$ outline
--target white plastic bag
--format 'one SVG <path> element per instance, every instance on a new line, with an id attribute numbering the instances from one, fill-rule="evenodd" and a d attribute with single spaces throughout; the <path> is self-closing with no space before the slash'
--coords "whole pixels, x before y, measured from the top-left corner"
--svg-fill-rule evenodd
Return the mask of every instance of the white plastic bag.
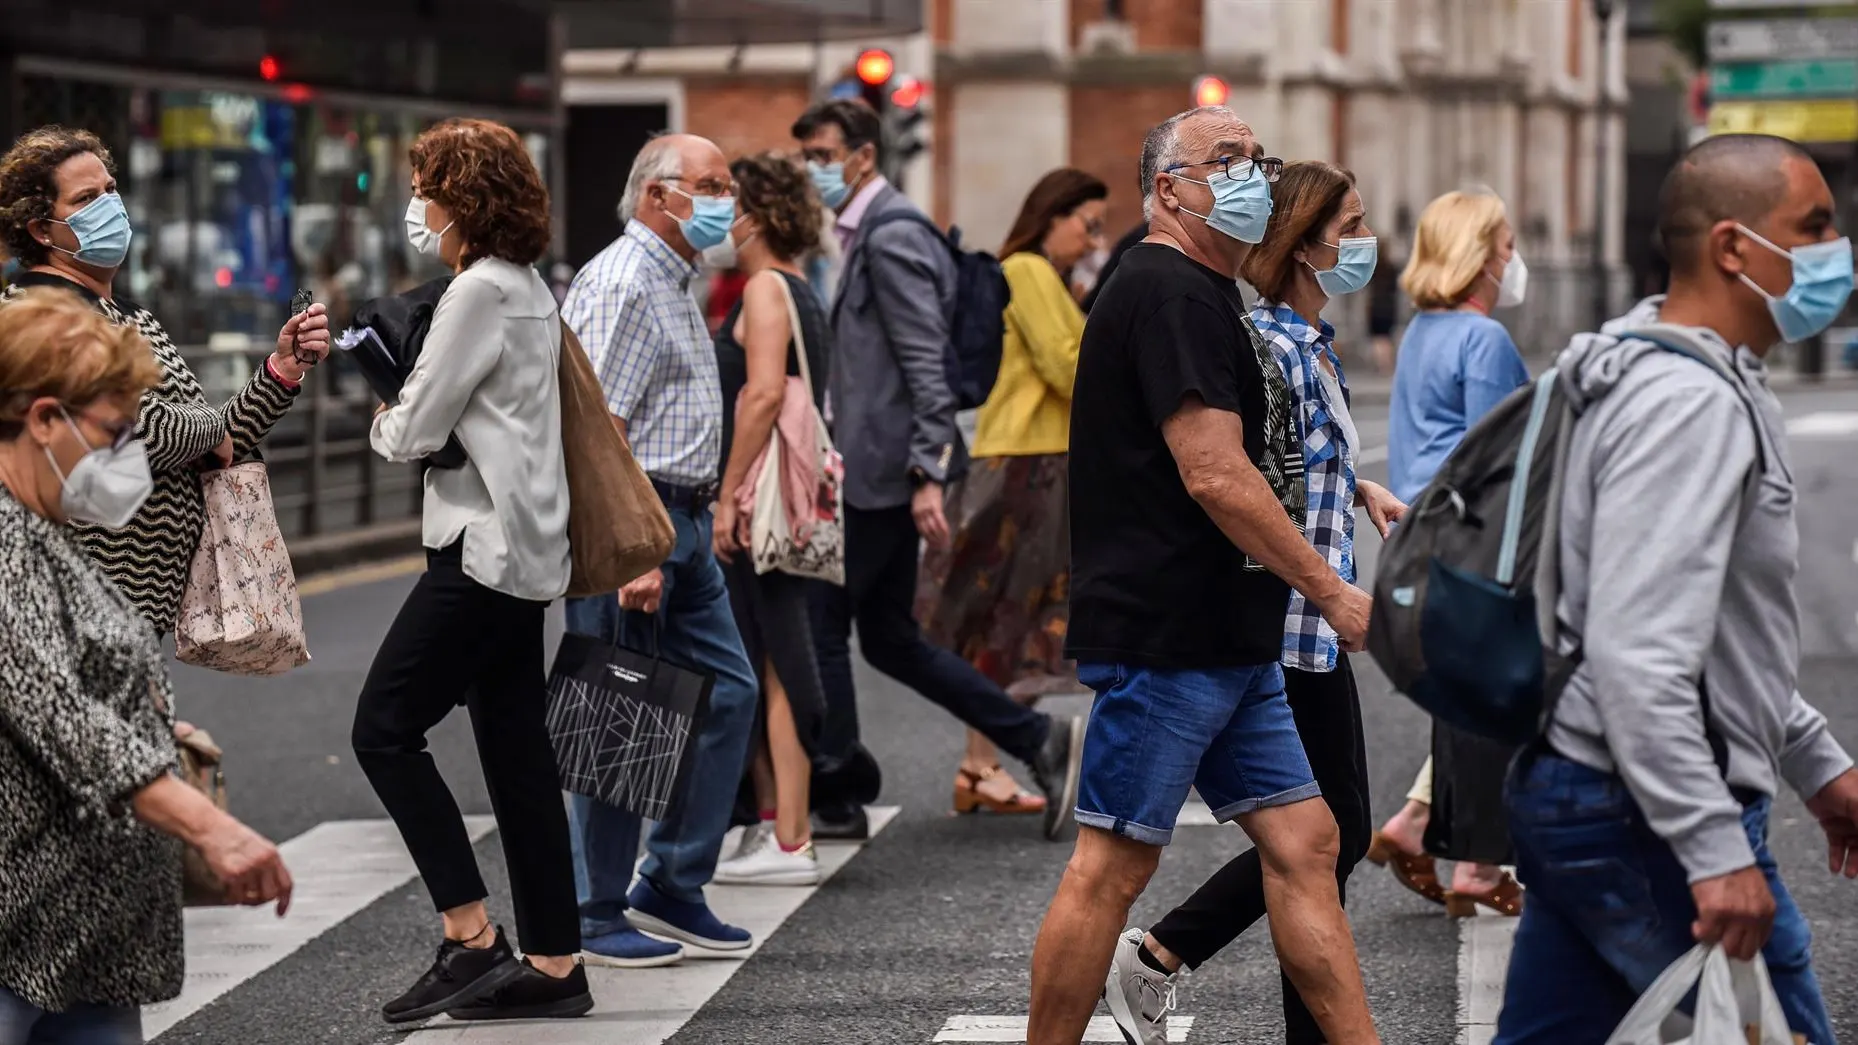
<path id="1" fill-rule="evenodd" d="M 1699 945 L 1671 964 L 1646 991 L 1612 1034 L 1605 1045 L 1796 1045 L 1760 954 L 1750 962 L 1731 961 L 1719 945 Z M 1694 985 L 1698 990 L 1694 1020 L 1684 1016 L 1677 1008 Z"/>

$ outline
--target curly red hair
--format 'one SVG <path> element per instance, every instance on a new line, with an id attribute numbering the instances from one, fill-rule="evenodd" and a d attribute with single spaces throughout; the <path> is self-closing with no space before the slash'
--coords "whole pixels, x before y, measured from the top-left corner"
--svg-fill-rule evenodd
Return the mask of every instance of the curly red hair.
<path id="1" fill-rule="evenodd" d="M 448 212 L 462 234 L 469 257 L 492 256 L 520 265 L 532 265 L 542 257 L 550 241 L 550 196 L 521 138 L 508 126 L 483 119 L 455 118 L 442 121 L 423 132 L 411 146 L 409 154 L 417 190 L 422 197 L 436 202 Z"/>

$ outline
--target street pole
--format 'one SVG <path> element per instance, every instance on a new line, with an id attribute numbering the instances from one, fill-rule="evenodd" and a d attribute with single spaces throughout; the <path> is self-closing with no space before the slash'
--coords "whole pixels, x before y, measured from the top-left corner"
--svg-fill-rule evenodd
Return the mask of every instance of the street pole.
<path id="1" fill-rule="evenodd" d="M 1609 127 L 1610 27 L 1615 8 L 1615 0 L 1593 0 L 1592 5 L 1598 26 L 1597 81 L 1594 116 L 1594 193 L 1593 222 L 1590 247 L 1591 253 L 1593 329 L 1597 330 L 1610 319 L 1609 278 L 1606 262 L 1605 237 L 1609 182 L 1607 169 Z"/>

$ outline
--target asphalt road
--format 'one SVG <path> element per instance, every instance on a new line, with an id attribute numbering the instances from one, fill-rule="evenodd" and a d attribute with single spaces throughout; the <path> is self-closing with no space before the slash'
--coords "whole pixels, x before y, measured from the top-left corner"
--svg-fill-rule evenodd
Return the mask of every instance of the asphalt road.
<path id="1" fill-rule="evenodd" d="M 1035 821 L 949 815 L 947 795 L 963 737 L 957 724 L 930 704 L 859 666 L 864 737 L 886 770 L 882 803 L 902 807 L 895 820 L 813 895 L 716 992 L 673 1004 L 679 975 L 692 982 L 716 966 L 695 962 L 654 975 L 601 971 L 606 993 L 639 1010 L 693 1008 L 672 1043 L 928 1043 L 957 1015 L 1024 1016 L 1030 946 L 1068 850 L 1039 840 Z M 274 681 L 238 679 L 176 668 L 183 716 L 209 729 L 227 750 L 234 812 L 274 839 L 291 839 L 332 821 L 381 818 L 384 814 L 354 762 L 347 741 L 354 700 L 379 641 L 412 580 L 404 577 L 336 589 L 305 600 L 314 662 Z M 422 889 L 410 883 L 387 891 L 263 971 L 216 972 L 226 993 L 154 1039 L 162 1044 L 383 1043 L 403 1038 L 378 1021 L 377 1007 L 423 971 L 438 930 Z M 1858 746 L 1858 703 L 1852 684 L 1858 658 L 1858 416 L 1847 392 L 1788 391 L 1789 416 L 1817 434 L 1793 439 L 1803 544 L 1800 597 L 1807 621 L 1802 688 L 1827 713 L 1847 745 Z M 1352 883 L 1350 909 L 1373 1009 L 1387 1043 L 1449 1043 L 1460 1033 L 1460 933 L 1442 913 L 1400 890 L 1383 871 L 1364 865 Z M 1815 826 L 1791 796 L 1779 804 L 1772 844 L 1818 934 L 1817 955 L 1836 1024 L 1848 1040 L 1858 1040 L 1858 884 L 1828 879 Z M 1283 1040 L 1276 971 L 1262 926 L 1185 982 L 1178 1012 L 1195 1017 L 1188 1042 L 1270 1043 Z M 1426 720 L 1359 657 L 1377 815 L 1396 810 L 1426 749 Z M 1236 828 L 1182 827 L 1134 921 L 1146 925 L 1245 845 Z M 408 1041 L 658 1042 L 664 1034 L 618 1018 L 505 1031 L 512 1036 L 472 1038 L 444 1030 L 415 1031 Z M 490 811 L 461 715 L 433 736 L 433 748 L 466 813 Z M 477 847 L 499 913 L 507 920 L 510 907 L 494 833 Z M 1370 448 L 1385 443 L 1385 409 L 1363 403 L 1359 424 Z M 1378 545 L 1364 521 L 1360 548 L 1370 569 Z"/>

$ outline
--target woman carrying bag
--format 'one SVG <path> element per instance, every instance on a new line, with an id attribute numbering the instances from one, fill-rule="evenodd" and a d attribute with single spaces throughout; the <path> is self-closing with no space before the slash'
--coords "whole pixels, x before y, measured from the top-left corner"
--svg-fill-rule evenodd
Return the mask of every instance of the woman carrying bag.
<path id="1" fill-rule="evenodd" d="M 749 768 L 762 823 L 749 827 L 740 850 L 717 867 L 713 881 L 723 884 L 812 885 L 821 877 L 811 842 L 809 748 L 826 706 L 815 659 L 808 610 L 808 585 L 844 566 L 836 487 L 829 487 L 832 455 L 821 421 L 831 350 L 831 325 L 798 264 L 820 242 L 820 206 L 805 169 L 782 156 L 766 153 L 732 163 L 738 214 L 727 239 L 705 257 L 712 264 L 730 263 L 749 277 L 742 296 L 715 335 L 724 403 L 724 466 L 714 524 L 713 549 L 724 567 L 739 631 L 761 679 L 763 700 L 758 743 Z"/>

